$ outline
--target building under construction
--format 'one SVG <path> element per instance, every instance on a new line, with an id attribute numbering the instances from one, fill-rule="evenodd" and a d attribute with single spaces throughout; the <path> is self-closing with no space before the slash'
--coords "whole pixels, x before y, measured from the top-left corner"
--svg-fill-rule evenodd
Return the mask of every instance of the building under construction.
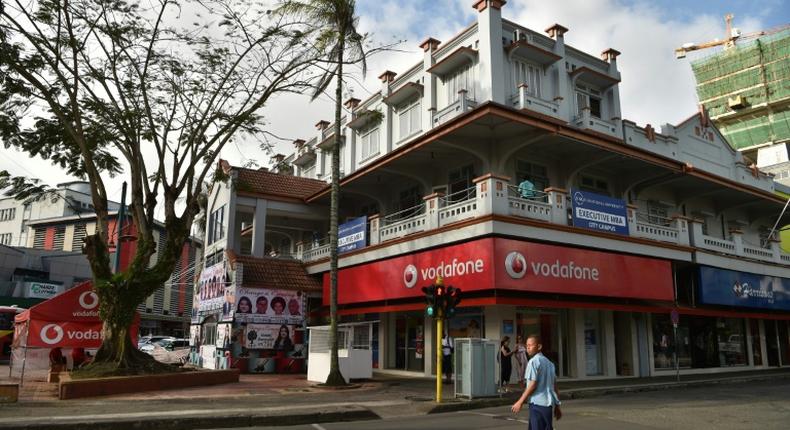
<path id="1" fill-rule="evenodd" d="M 697 83 L 697 92 L 699 100 L 706 108 L 710 117 L 733 147 L 743 152 L 762 168 L 788 162 L 786 145 L 790 140 L 790 27 L 746 42 L 741 41 L 715 54 L 696 60 L 691 63 Z M 773 172 L 781 179 L 781 172 Z M 760 148 L 768 149 L 757 154 Z"/>

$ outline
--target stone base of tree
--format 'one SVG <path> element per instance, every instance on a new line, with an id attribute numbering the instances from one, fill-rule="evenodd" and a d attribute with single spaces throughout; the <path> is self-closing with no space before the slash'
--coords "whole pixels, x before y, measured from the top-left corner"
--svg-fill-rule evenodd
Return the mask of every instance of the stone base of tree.
<path id="1" fill-rule="evenodd" d="M 18 401 L 19 388 L 19 384 L 12 384 L 4 383 L 0 385 L 0 403 L 14 403 Z"/>
<path id="2" fill-rule="evenodd" d="M 189 387 L 214 385 L 235 382 L 239 382 L 239 370 L 234 368 L 229 370 L 199 370 L 166 374 L 159 374 L 132 376 L 82 379 L 74 380 L 65 378 L 59 382 L 59 399 L 63 400 L 70 399 L 149 391 L 156 391 Z"/>

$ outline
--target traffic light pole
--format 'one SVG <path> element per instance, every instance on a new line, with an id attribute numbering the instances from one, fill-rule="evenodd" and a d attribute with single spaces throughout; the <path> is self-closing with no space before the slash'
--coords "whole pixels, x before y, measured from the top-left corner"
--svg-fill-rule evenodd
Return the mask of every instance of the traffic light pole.
<path id="1" fill-rule="evenodd" d="M 442 369 L 443 347 L 442 343 L 443 339 L 443 316 L 440 310 L 437 320 L 437 342 L 436 365 L 436 403 L 441 403 L 442 399 Z"/>

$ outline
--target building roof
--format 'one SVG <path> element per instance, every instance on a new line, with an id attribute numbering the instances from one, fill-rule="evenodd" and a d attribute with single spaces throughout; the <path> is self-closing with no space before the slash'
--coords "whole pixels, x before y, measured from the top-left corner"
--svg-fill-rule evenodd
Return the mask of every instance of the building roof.
<path id="1" fill-rule="evenodd" d="M 231 167 L 237 174 L 237 192 L 244 193 L 260 194 L 270 196 L 276 196 L 303 200 L 319 191 L 324 189 L 330 186 L 326 182 L 319 180 L 275 173 L 262 170 L 256 170 L 237 167 Z"/>
<path id="2" fill-rule="evenodd" d="M 237 264 L 242 263 L 242 287 L 248 287 L 289 290 L 297 290 L 307 292 L 323 292 L 320 278 L 308 274 L 300 261 L 290 259 L 267 257 L 257 257 L 237 255 L 231 251 L 227 251 L 228 256 L 232 269 L 237 269 Z"/>

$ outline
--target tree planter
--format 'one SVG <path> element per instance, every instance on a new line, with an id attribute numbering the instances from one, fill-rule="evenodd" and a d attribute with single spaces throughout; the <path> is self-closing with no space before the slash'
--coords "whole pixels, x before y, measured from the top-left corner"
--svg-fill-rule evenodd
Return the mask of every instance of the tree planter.
<path id="1" fill-rule="evenodd" d="M 214 385 L 235 382 L 239 382 L 239 370 L 234 368 L 229 370 L 200 370 L 185 372 L 136 376 L 99 378 L 61 381 L 59 385 L 59 400 L 79 398 L 112 395 L 116 394 L 177 389 L 189 387 Z"/>

